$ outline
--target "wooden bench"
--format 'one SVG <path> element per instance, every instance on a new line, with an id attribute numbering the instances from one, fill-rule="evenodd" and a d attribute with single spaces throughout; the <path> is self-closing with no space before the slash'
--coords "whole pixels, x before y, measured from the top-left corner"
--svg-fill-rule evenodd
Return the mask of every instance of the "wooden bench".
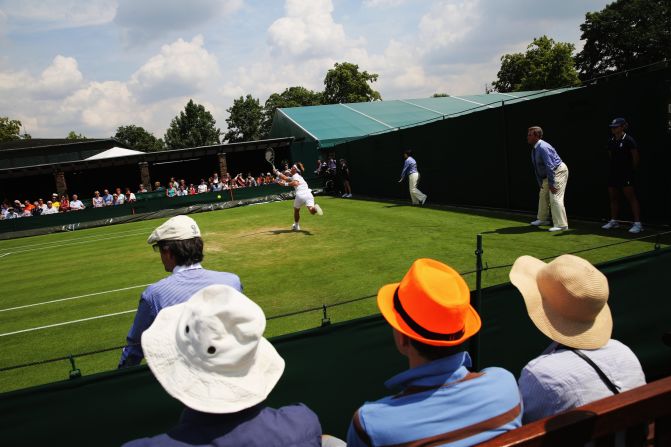
<path id="1" fill-rule="evenodd" d="M 656 446 L 671 446 L 671 376 L 638 388 L 614 395 L 569 411 L 533 422 L 499 436 L 477 446 L 484 447 L 581 446 L 590 441 L 594 441 L 595 447 L 610 446 L 615 445 L 615 434 L 624 432 L 627 440 L 627 445 Z M 646 425 L 649 428 L 645 436 Z"/>

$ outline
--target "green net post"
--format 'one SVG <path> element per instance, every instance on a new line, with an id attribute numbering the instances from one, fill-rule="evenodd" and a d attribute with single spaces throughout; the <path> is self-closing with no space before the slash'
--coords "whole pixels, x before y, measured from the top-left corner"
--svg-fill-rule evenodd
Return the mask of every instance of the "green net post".
<path id="1" fill-rule="evenodd" d="M 482 257 L 483 253 L 482 242 L 482 235 L 478 233 L 476 241 L 476 249 L 475 253 L 476 257 L 476 287 L 474 300 L 472 304 L 477 313 L 480 314 L 482 294 L 482 278 L 483 266 Z M 472 337 L 470 345 L 471 347 L 470 352 L 474 370 L 479 370 L 480 333 L 477 333 Z"/>
<path id="2" fill-rule="evenodd" d="M 74 357 L 75 356 L 71 355 L 70 354 L 69 359 L 71 366 L 71 370 L 69 373 L 69 379 L 76 379 L 81 377 L 81 373 L 80 369 L 76 368 Z"/>

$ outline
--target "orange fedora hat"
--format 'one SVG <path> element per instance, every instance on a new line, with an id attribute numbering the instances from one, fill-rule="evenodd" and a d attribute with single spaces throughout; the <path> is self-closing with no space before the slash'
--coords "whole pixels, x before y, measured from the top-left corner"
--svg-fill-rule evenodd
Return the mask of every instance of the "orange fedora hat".
<path id="1" fill-rule="evenodd" d="M 387 284 L 378 290 L 377 303 L 383 316 L 393 328 L 413 339 L 429 345 L 440 346 L 450 346 L 459 345 L 478 332 L 481 326 L 480 317 L 470 303 L 470 291 L 465 281 L 453 268 L 433 259 L 422 258 L 415 261 L 400 283 Z"/>

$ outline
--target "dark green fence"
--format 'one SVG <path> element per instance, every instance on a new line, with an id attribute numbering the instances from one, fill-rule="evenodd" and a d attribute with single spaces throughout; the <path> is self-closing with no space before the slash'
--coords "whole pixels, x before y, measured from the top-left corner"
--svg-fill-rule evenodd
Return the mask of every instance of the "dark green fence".
<path id="1" fill-rule="evenodd" d="M 129 369 L 99 374 L 0 395 L 0 429 L 3 445 L 20 446 L 48 445 L 54 443 L 77 445 L 117 445 L 129 439 L 160 433 L 175 425 L 182 404 L 166 395 L 145 365 Z M 272 341 L 286 362 L 286 371 L 269 399 L 269 405 L 278 406 L 299 401 L 308 404 L 319 416 L 325 431 L 338 436 L 344 436 L 352 413 L 363 401 L 376 399 L 384 395 L 383 381 L 407 368 L 405 360 L 395 351 L 390 328 L 379 315 L 276 338 Z M 671 328 L 671 302 L 665 277 L 671 269 L 671 249 L 662 249 L 600 265 L 600 269 L 608 276 L 611 290 L 610 304 L 614 319 L 614 337 L 631 347 L 643 364 L 648 380 L 671 374 L 671 350 L 661 343 L 661 335 Z M 532 324 L 526 314 L 522 298 L 511 284 L 482 289 L 481 315 L 483 322 L 479 343 L 480 368 L 495 365 L 505 367 L 517 375 L 526 362 L 540 353 L 550 343 Z"/>
<path id="2" fill-rule="evenodd" d="M 610 136 L 609 123 L 616 116 L 626 117 L 630 124 L 630 132 L 639 143 L 641 150 L 640 178 L 637 187 L 645 221 L 670 222 L 671 218 L 671 185 L 666 180 L 666 168 L 671 162 L 671 130 L 667 121 L 669 117 L 668 106 L 671 102 L 671 69 L 666 68 L 647 71 L 643 70 L 601 80 L 577 90 L 509 104 L 493 109 L 484 106 L 470 114 L 443 119 L 439 121 L 364 138 L 335 146 L 338 158 L 347 158 L 351 171 L 351 184 L 355 194 L 396 198 L 408 198 L 407 183 L 397 184 L 403 161 L 401 154 L 406 147 L 414 150 L 421 176 L 419 188 L 429 196 L 429 202 L 457 205 L 536 211 L 538 191 L 530 160 L 530 147 L 526 142 L 527 127 L 539 124 L 545 131 L 545 139 L 554 146 L 569 168 L 569 179 L 565 198 L 568 215 L 595 218 L 609 218 L 607 187 L 607 141 Z M 628 207 L 623 203 L 623 211 L 628 212 Z"/>

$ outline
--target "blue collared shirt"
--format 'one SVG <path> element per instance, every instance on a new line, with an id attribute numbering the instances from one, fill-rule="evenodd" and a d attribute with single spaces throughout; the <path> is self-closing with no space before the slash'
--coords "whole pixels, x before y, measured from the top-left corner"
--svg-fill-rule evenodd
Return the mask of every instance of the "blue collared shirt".
<path id="1" fill-rule="evenodd" d="M 519 386 L 524 404 L 524 422 L 527 423 L 610 396 L 612 393 L 589 364 L 577 355 L 553 342 L 541 355 L 528 363 L 521 372 Z M 646 380 L 636 355 L 625 345 L 612 339 L 604 347 L 594 350 L 582 350 L 604 373 L 614 385 L 623 391 L 644 385 Z"/>
<path id="2" fill-rule="evenodd" d="M 470 356 L 464 351 L 408 370 L 389 379 L 384 385 L 391 389 L 404 389 L 400 394 L 365 403 L 355 414 L 347 436 L 347 447 L 367 446 L 359 431 L 364 430 L 372 445 L 390 445 L 422 440 L 431 437 L 438 437 L 450 446 L 470 446 L 487 440 L 521 425 L 522 409 L 517 385 L 512 374 L 501 368 L 487 368 L 479 375 L 470 375 L 466 367 L 471 365 Z M 489 427 L 459 438 L 454 431 L 494 418 L 501 415 L 505 420 L 493 428 Z"/>
<path id="3" fill-rule="evenodd" d="M 417 168 L 417 164 L 414 158 L 410 156 L 409 156 L 405 159 L 401 175 L 401 180 L 405 178 L 407 176 L 413 173 L 417 173 L 418 172 Z"/>
<path id="4" fill-rule="evenodd" d="M 242 292 L 242 285 L 238 276 L 231 273 L 214 271 L 205 269 L 199 263 L 189 266 L 176 266 L 171 275 L 151 285 L 145 289 L 141 296 L 134 322 L 127 335 L 127 346 L 123 350 L 118 367 L 125 367 L 139 364 L 144 356 L 140 343 L 142 334 L 153 322 L 160 311 L 164 308 L 187 301 L 195 293 L 205 287 L 216 284 L 228 285 Z"/>
<path id="5" fill-rule="evenodd" d="M 531 155 L 535 174 L 538 184 L 542 185 L 543 179 L 547 177 L 549 186 L 554 187 L 555 185 L 554 172 L 562 162 L 555 149 L 547 142 L 541 139 L 535 145 Z"/>

